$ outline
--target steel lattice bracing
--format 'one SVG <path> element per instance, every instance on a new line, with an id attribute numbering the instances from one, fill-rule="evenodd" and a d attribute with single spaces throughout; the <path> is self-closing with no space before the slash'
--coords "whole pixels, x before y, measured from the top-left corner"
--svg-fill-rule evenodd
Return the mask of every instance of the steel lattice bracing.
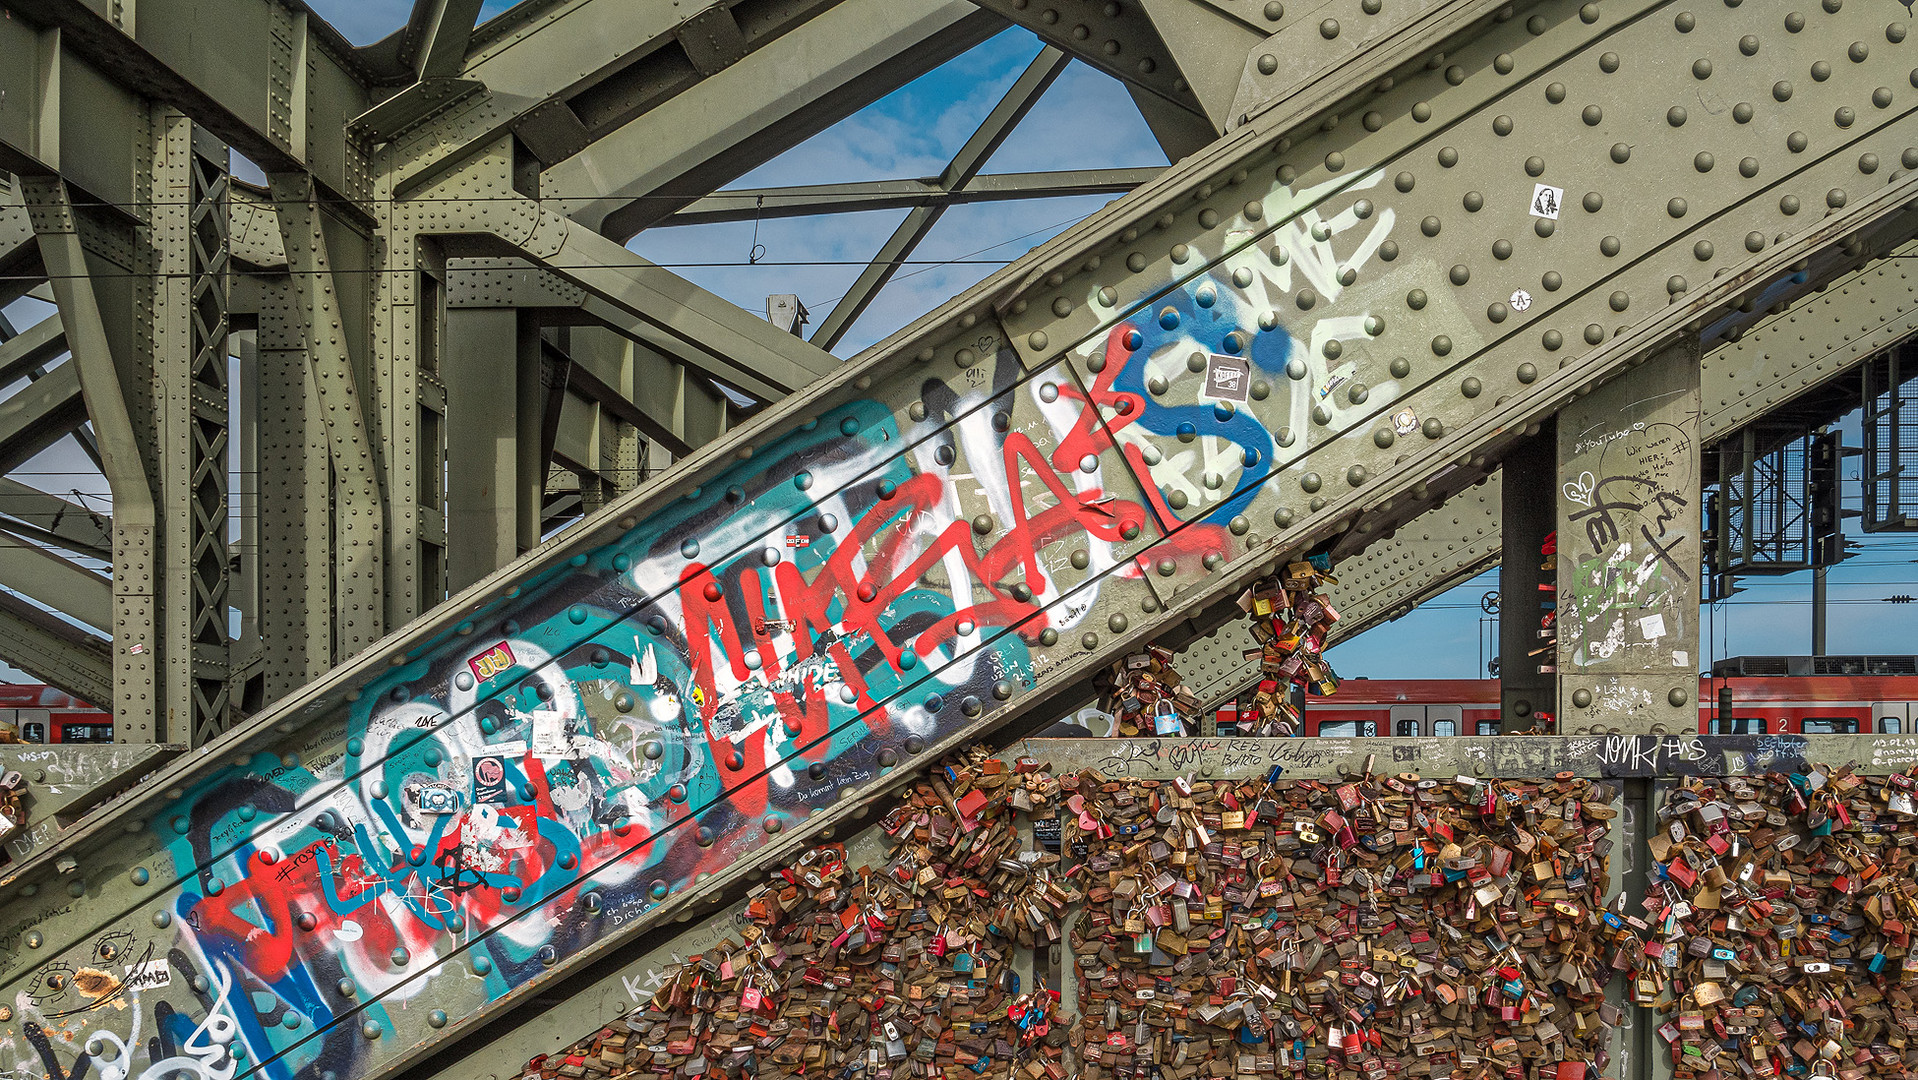
<path id="1" fill-rule="evenodd" d="M 454 1040 L 503 1032 L 814 835 L 842 825 L 943 747 L 1047 721 L 1114 658 L 1151 640 L 1218 627 L 1244 585 L 1281 559 L 1324 547 L 1351 556 L 1488 475 L 1508 449 L 1558 416 L 1562 528 L 1619 557 L 1603 524 L 1683 554 L 1697 531 L 1652 536 L 1654 509 L 1689 502 L 1715 398 L 1697 353 L 1909 240 L 1918 179 L 1890 168 L 1918 145 L 1904 25 L 1858 3 L 1800 18 L 1650 3 L 1433 4 L 1408 21 L 1280 24 L 1287 63 L 1248 28 L 1200 72 L 1205 49 L 1171 31 L 1177 4 L 1142 5 L 1187 85 L 1142 89 L 1229 132 L 999 274 L 845 364 L 636 257 L 612 240 L 636 191 L 703 197 L 653 177 L 601 173 L 587 202 L 547 181 L 652 112 L 595 87 L 639 87 L 680 54 L 706 87 L 814 24 L 700 55 L 686 36 L 725 44 L 725 25 L 664 20 L 647 43 L 578 34 L 614 5 L 540 2 L 458 51 L 439 3 L 389 59 L 396 97 L 374 99 L 342 151 L 307 107 L 264 117 L 300 137 L 269 160 L 270 197 L 233 200 L 231 254 L 264 271 L 235 280 L 227 311 L 286 395 L 274 484 L 327 548 L 266 652 L 279 680 L 360 654 L 0 873 L 17 947 L 0 954 L 0 993 L 21 993 L 53 963 L 90 964 L 102 939 L 181 958 L 171 984 L 138 992 L 195 1025 L 232 1008 L 250 1071 L 352 1080 L 434 1068 Z M 138 270 L 151 228 L 82 205 L 45 130 L 7 131 L 8 167 L 32 173 L 24 202 L 115 494 L 110 591 L 67 578 L 114 619 L 116 708 L 152 718 L 177 651 L 129 653 L 123 623 L 159 630 L 179 583 L 152 572 L 180 517 L 148 380 L 126 277 L 88 273 L 88 259 Z M 515 487 L 486 517 L 493 563 L 532 549 L 424 618 L 455 541 L 441 490 L 458 361 L 513 379 L 512 450 L 471 465 Z M 637 430 L 643 419 L 691 450 L 576 530 L 538 545 L 554 458 L 592 472 L 594 448 L 560 436 L 574 398 Z M 1692 670 L 1627 652 L 1599 666 L 1567 653 L 1558 708 L 1568 727 L 1650 729 L 1694 709 Z M 650 372 L 763 383 L 766 402 L 748 417 L 639 401 Z M 1660 613 L 1660 648 L 1682 646 L 1698 593 L 1676 573 L 1628 601 Z M 239 146 L 248 116 L 160 81 L 136 87 Z M 451 837 L 444 799 L 490 806 L 470 827 L 523 831 L 527 842 L 478 850 Z M 1609 490 L 1613 452 L 1647 463 L 1653 494 Z M 65 58 L 60 18 L 92 17 L 46 2 L 28 36 Z M 302 164 L 322 148 L 348 157 L 334 184 Z M 50 1050 L 71 1077 L 93 1029 Z M 143 10 L 130 49 L 168 44 Z M 1618 613 L 1590 589 L 1592 631 Z M 856 70 L 834 67 L 833 85 L 872 87 Z M 129 1068 L 153 1064 L 144 1043 L 129 1040 Z"/>

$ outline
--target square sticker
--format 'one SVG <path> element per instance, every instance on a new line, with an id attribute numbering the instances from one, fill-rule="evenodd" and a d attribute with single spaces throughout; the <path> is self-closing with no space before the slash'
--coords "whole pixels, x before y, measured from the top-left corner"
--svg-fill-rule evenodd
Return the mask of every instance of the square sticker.
<path id="1" fill-rule="evenodd" d="M 1536 184 L 1530 207 L 1530 215 L 1556 221 L 1559 217 L 1563 199 L 1563 189 L 1540 183 Z"/>
<path id="2" fill-rule="evenodd" d="M 1204 396 L 1243 404 L 1249 401 L 1250 375 L 1249 363 L 1242 358 L 1209 353 L 1207 360 Z"/>

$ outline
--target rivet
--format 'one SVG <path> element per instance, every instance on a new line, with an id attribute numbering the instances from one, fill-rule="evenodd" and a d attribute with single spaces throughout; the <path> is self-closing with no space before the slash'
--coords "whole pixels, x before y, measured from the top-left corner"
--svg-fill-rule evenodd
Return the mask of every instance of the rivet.
<path id="1" fill-rule="evenodd" d="M 1495 117 L 1492 125 L 1494 133 L 1501 137 L 1507 136 L 1512 132 L 1514 125 L 1512 118 L 1508 115 L 1500 115 Z"/>
<path id="2" fill-rule="evenodd" d="M 1619 69 L 1621 61 L 1618 53 L 1609 51 L 1602 54 L 1599 59 L 1599 66 L 1602 72 L 1609 74 L 1616 73 Z"/>
<path id="3" fill-rule="evenodd" d="M 1832 71 L 1830 64 L 1822 60 L 1812 63 L 1810 71 L 1814 81 L 1822 83 L 1830 78 Z"/>
<path id="4" fill-rule="evenodd" d="M 1775 83 L 1772 91 L 1774 99 L 1780 102 L 1788 101 L 1793 96 L 1793 87 L 1789 81 L 1781 80 Z"/>
<path id="5" fill-rule="evenodd" d="M 1892 91 L 1886 87 L 1878 87 L 1873 91 L 1872 100 L 1874 107 L 1882 109 L 1891 106 L 1893 99 Z"/>
<path id="6" fill-rule="evenodd" d="M 1674 197 L 1668 201 L 1667 209 L 1670 216 L 1674 218 L 1683 218 L 1688 211 L 1688 203 L 1683 197 Z"/>
<path id="7" fill-rule="evenodd" d="M 1572 699 L 1574 705 L 1581 708 L 1589 707 L 1593 699 L 1593 694 L 1587 689 L 1581 688 L 1573 692 Z"/>
<path id="8" fill-rule="evenodd" d="M 1608 235 L 1602 238 L 1599 246 L 1602 254 L 1607 257 L 1615 257 L 1621 252 L 1621 241 L 1616 236 Z"/>
<path id="9" fill-rule="evenodd" d="M 1541 277 L 1541 285 L 1547 292 L 1554 292 L 1561 288 L 1563 283 L 1562 275 L 1556 271 L 1547 271 Z"/>
<path id="10" fill-rule="evenodd" d="M 1709 79 L 1713 71 L 1713 65 L 1709 59 L 1702 58 L 1695 60 L 1691 70 L 1695 78 L 1701 80 Z"/>
<path id="11" fill-rule="evenodd" d="M 1562 333 L 1555 329 L 1545 331 L 1541 338 L 1541 344 L 1548 351 L 1556 351 L 1562 347 L 1563 341 Z"/>
<path id="12" fill-rule="evenodd" d="M 1631 153 L 1631 147 L 1621 142 L 1613 145 L 1610 151 L 1611 159 L 1616 163 L 1623 164 L 1629 160 Z"/>
<path id="13" fill-rule="evenodd" d="M 1260 73 L 1269 76 L 1276 72 L 1278 65 L 1277 55 L 1267 53 L 1260 56 L 1257 63 Z"/>
<path id="14" fill-rule="evenodd" d="M 1788 149 L 1794 153 L 1803 153 L 1808 147 L 1808 137 L 1803 131 L 1794 131 L 1787 136 L 1786 144 Z"/>
<path id="15" fill-rule="evenodd" d="M 1438 163 L 1443 167 L 1450 168 L 1455 166 L 1459 159 L 1458 151 L 1453 147 L 1447 146 L 1440 149 L 1437 156 Z"/>
<path id="16" fill-rule="evenodd" d="M 1431 348 L 1435 355 L 1446 356 L 1452 349 L 1452 342 L 1449 336 L 1440 334 L 1434 337 L 1431 343 Z"/>
<path id="17" fill-rule="evenodd" d="M 1668 124 L 1673 127 L 1682 127 L 1687 121 L 1689 112 L 1681 106 L 1674 106 L 1668 110 L 1667 117 Z"/>
<path id="18" fill-rule="evenodd" d="M 1683 707 L 1690 701 L 1690 695 L 1683 687 L 1676 687 L 1668 692 L 1668 703 L 1674 707 Z"/>
<path id="19" fill-rule="evenodd" d="M 1826 200 L 1828 207 L 1835 209 L 1844 207 L 1847 202 L 1847 193 L 1841 188 L 1834 188 L 1827 192 Z"/>
<path id="20" fill-rule="evenodd" d="M 1604 340 L 1604 328 L 1597 323 L 1587 324 L 1583 332 L 1583 337 L 1587 344 L 1598 345 Z"/>
<path id="21" fill-rule="evenodd" d="M 1469 399 L 1477 398 L 1482 392 L 1482 383 L 1477 377 L 1468 377 L 1461 382 L 1461 395 Z"/>

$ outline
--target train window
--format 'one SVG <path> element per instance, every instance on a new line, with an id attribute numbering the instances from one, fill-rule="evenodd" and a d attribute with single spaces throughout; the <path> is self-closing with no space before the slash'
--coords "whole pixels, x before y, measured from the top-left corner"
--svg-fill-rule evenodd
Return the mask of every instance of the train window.
<path id="1" fill-rule="evenodd" d="M 1481 736 L 1498 735 L 1502 733 L 1502 722 L 1498 719 L 1480 719 L 1476 725 L 1476 734 Z"/>
<path id="2" fill-rule="evenodd" d="M 1404 737 L 1415 737 L 1421 735 L 1420 726 L 1420 721 L 1412 719 L 1403 719 L 1394 722 L 1394 735 Z"/>
<path id="3" fill-rule="evenodd" d="M 35 722 L 29 722 L 21 725 L 21 737 L 25 742 L 34 743 L 44 743 L 46 739 L 45 723 Z"/>
<path id="4" fill-rule="evenodd" d="M 1902 719 L 1896 716 L 1886 715 L 1878 718 L 1878 729 L 1880 733 L 1897 734 L 1902 733 Z"/>
<path id="5" fill-rule="evenodd" d="M 1343 721 L 1321 721 L 1318 726 L 1318 735 L 1325 737 L 1373 737 L 1377 735 L 1377 722 L 1370 720 L 1345 720 Z"/>
<path id="6" fill-rule="evenodd" d="M 1806 717 L 1801 722 L 1801 733 L 1806 734 L 1854 734 L 1858 732 L 1858 721 L 1852 717 Z"/>
<path id="7" fill-rule="evenodd" d="M 1456 734 L 1456 724 L 1450 720 L 1433 720 L 1432 725 L 1432 735 L 1437 736 L 1451 736 Z"/>
<path id="8" fill-rule="evenodd" d="M 1719 734 L 1744 735 L 1769 733 L 1769 722 L 1763 717 L 1735 717 L 1729 720 L 1722 718 L 1714 718 L 1711 722 L 1711 734 Z"/>

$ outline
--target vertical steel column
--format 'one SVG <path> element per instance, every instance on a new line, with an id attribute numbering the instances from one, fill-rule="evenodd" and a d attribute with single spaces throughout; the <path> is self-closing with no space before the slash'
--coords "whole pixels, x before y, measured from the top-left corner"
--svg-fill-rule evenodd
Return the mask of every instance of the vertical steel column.
<path id="1" fill-rule="evenodd" d="M 517 555 L 519 470 L 518 437 L 520 412 L 538 413 L 538 401 L 522 403 L 506 388 L 516 388 L 519 365 L 518 314 L 513 308 L 449 308 L 443 367 L 447 398 L 447 533 L 459 541 L 448 545 L 446 563 L 447 588 L 454 593 L 482 579 Z"/>
<path id="2" fill-rule="evenodd" d="M 152 253 L 160 274 L 152 280 L 155 395 L 159 428 L 159 476 L 162 573 L 160 603 L 164 639 L 160 661 L 164 669 L 162 706 L 170 727 L 196 746 L 211 741 L 231 724 L 228 613 L 228 358 L 227 353 L 228 149 L 176 111 L 155 110 L 152 137 L 154 199 L 148 211 Z"/>
<path id="3" fill-rule="evenodd" d="M 519 405 L 514 420 L 516 457 L 513 497 L 508 505 L 517 507 L 515 544 L 509 558 L 539 546 L 542 527 L 546 464 L 542 457 L 542 430 L 545 392 L 540 327 L 530 311 L 518 311 L 514 337 L 516 348 L 514 382 Z"/>
<path id="4" fill-rule="evenodd" d="M 260 631 L 265 652 L 266 698 L 273 701 L 324 673 L 334 662 L 332 474 L 323 410 L 306 348 L 304 323 L 290 279 L 268 285 L 259 317 L 258 338 L 259 456 L 258 503 Z"/>
<path id="5" fill-rule="evenodd" d="M 317 390 L 335 477 L 335 645 L 339 658 L 354 655 L 383 636 L 385 625 L 385 509 L 380 472 L 348 343 L 349 338 L 332 274 L 327 242 L 311 176 L 304 174 L 274 174 L 270 178 L 308 359 Z"/>
<path id="6" fill-rule="evenodd" d="M 640 480 L 641 456 L 645 449 L 637 427 L 619 418 L 612 410 L 597 406 L 597 459 L 591 463 L 595 477 L 582 479 L 582 512 L 588 516 L 625 492 L 637 486 Z M 600 327 L 580 326 L 571 329 L 571 355 L 577 370 L 582 367 L 628 401 L 633 401 L 634 346 L 631 340 Z"/>
<path id="7" fill-rule="evenodd" d="M 116 739 L 128 742 L 158 742 L 181 736 L 162 727 L 155 691 L 157 668 L 155 658 L 162 631 L 155 603 L 156 554 L 156 514 L 152 490 L 92 274 L 66 185 L 59 178 L 29 178 L 22 181 L 23 194 L 81 383 L 113 500 L 113 669 Z M 123 279 L 131 268 L 114 268 Z"/>
<path id="8" fill-rule="evenodd" d="M 1543 568 L 1542 546 L 1554 527 L 1553 494 L 1557 481 L 1555 425 L 1547 420 L 1538 433 L 1521 441 L 1506 454 L 1501 465 L 1501 559 L 1499 571 L 1499 677 L 1501 685 L 1501 728 L 1507 732 L 1531 729 L 1540 712 L 1550 712 L 1556 699 L 1556 675 L 1551 671 L 1552 651 L 1536 652 L 1547 642 L 1540 637 L 1542 615 L 1548 610 L 1552 594 L 1540 587 L 1553 584 L 1553 576 Z"/>
<path id="9" fill-rule="evenodd" d="M 1628 373 L 1574 400 L 1559 413 L 1558 578 L 1561 733 L 1616 731 L 1657 734 L 1696 731 L 1698 713 L 1700 533 L 1700 352 L 1698 339 L 1689 338 L 1650 357 Z"/>

